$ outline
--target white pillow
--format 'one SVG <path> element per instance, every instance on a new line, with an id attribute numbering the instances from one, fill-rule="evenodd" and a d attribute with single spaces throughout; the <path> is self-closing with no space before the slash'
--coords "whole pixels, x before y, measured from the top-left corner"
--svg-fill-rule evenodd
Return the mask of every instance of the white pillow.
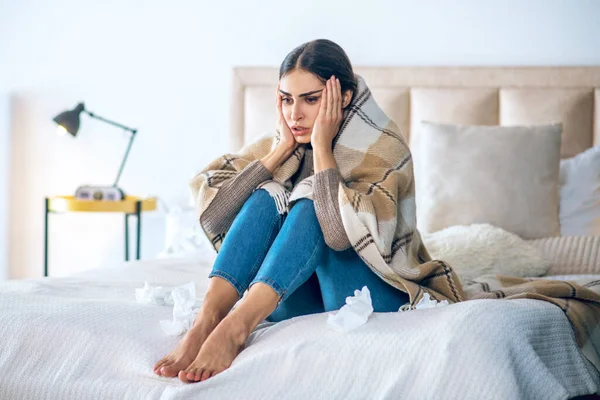
<path id="1" fill-rule="evenodd" d="M 562 160 L 560 164 L 560 202 L 559 207 L 560 231 L 562 236 L 600 236 L 600 146 L 596 146 L 585 151 L 572 158 Z"/>
<path id="2" fill-rule="evenodd" d="M 558 214 L 559 194 L 558 196 L 562 124 L 527 126 L 467 126 L 421 122 L 418 145 L 415 151 L 415 176 L 417 215 L 417 227 L 422 232 L 433 232 L 453 225 L 469 225 L 475 223 L 488 223 L 514 233 L 526 239 L 532 239 L 559 235 L 560 230 Z"/>
<path id="3" fill-rule="evenodd" d="M 540 250 L 514 234 L 489 224 L 474 224 L 469 226 L 453 226 L 434 233 L 422 234 L 423 243 L 433 259 L 438 259 L 447 262 L 456 272 L 463 283 L 485 274 L 497 274 L 518 277 L 533 277 L 545 275 L 551 263 L 543 257 Z"/>

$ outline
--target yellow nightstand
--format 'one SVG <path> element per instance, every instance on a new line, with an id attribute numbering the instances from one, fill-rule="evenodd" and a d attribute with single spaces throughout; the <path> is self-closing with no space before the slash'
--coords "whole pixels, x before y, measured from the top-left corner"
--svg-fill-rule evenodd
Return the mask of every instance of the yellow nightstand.
<path id="1" fill-rule="evenodd" d="M 78 212 L 117 212 L 125 214 L 125 261 L 129 261 L 129 216 L 136 216 L 137 224 L 137 234 L 136 259 L 139 260 L 141 252 L 141 218 L 142 212 L 156 210 L 157 206 L 156 198 L 152 197 L 148 198 L 142 198 L 134 196 L 127 196 L 123 201 L 112 201 L 80 200 L 76 199 L 72 196 L 56 196 L 45 198 L 45 235 L 44 276 L 48 277 L 48 237 L 49 213 Z"/>

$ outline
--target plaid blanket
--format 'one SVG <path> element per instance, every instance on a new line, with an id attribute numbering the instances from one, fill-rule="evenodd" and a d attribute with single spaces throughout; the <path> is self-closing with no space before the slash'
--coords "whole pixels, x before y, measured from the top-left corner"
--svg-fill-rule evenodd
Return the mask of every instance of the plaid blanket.
<path id="1" fill-rule="evenodd" d="M 522 281 L 515 278 L 497 277 L 463 286 L 450 265 L 440 260 L 432 260 L 423 244 L 416 225 L 415 187 L 411 152 L 398 127 L 378 106 L 363 78 L 359 76 L 357 92 L 350 106 L 345 110 L 342 124 L 333 144 L 333 153 L 343 180 L 340 184 L 338 202 L 345 231 L 354 249 L 370 269 L 386 282 L 408 294 L 410 298 L 409 308 L 414 307 L 427 292 L 433 300 L 447 300 L 451 303 L 478 298 L 519 298 L 526 297 L 550 301 L 563 309 L 575 330 L 579 345 L 585 349 L 592 335 L 596 334 L 596 326 L 600 316 L 600 293 L 586 287 L 564 282 L 544 282 Z M 277 145 L 279 138 L 277 134 L 265 136 L 246 146 L 236 154 L 227 154 L 209 163 L 190 183 L 199 216 L 207 209 L 223 182 L 237 174 L 252 162 L 265 156 Z M 273 179 L 260 185 L 275 199 L 279 212 L 286 213 L 293 202 L 301 198 L 312 198 L 313 176 L 307 178 L 292 188 L 291 178 L 298 169 L 305 149 L 300 146 L 273 174 Z M 217 252 L 226 234 L 213 235 L 202 227 Z M 600 363 L 594 363 L 600 370 Z"/>

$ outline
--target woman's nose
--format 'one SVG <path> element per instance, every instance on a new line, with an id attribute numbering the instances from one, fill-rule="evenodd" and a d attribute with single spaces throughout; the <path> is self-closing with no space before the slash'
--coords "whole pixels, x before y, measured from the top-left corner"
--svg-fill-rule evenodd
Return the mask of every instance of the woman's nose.
<path id="1" fill-rule="evenodd" d="M 298 121 L 303 118 L 301 107 L 295 104 L 292 106 L 292 110 L 291 117 L 293 121 Z"/>

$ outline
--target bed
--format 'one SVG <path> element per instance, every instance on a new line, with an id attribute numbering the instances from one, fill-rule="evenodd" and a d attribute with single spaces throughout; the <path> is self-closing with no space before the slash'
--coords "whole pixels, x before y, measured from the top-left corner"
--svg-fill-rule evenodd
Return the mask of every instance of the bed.
<path id="1" fill-rule="evenodd" d="M 130 263 L 65 277 L 0 282 L 0 334 L 3 340 L 0 355 L 0 398 L 119 399 L 185 399 L 189 398 L 226 399 L 308 398 L 323 399 L 483 399 L 571 399 L 600 392 L 600 373 L 581 353 L 568 320 L 561 309 L 547 302 L 535 300 L 475 300 L 438 308 L 392 313 L 374 313 L 364 326 L 345 334 L 327 328 L 327 313 L 301 317 L 275 324 L 264 322 L 256 328 L 230 369 L 204 382 L 186 385 L 175 379 L 157 377 L 151 370 L 155 362 L 173 347 L 179 338 L 163 334 L 158 321 L 171 318 L 172 307 L 137 303 L 134 290 L 148 283 L 173 287 L 193 280 L 199 300 L 203 297 L 213 256 L 207 246 L 198 254 Z M 418 120 L 485 125 L 539 123 L 559 120 L 564 124 L 561 157 L 573 157 L 600 143 L 600 67 L 488 68 L 417 68 L 389 67 L 355 69 L 368 82 L 378 103 L 400 125 L 412 148 L 419 140 Z M 277 68 L 234 68 L 232 85 L 230 151 L 234 151 L 271 128 L 275 117 L 272 99 L 277 78 Z M 600 278 L 600 242 L 597 237 L 570 240 L 568 245 L 552 245 L 553 238 L 530 241 L 553 260 L 546 279 Z M 587 246 L 583 253 L 580 247 L 584 240 Z"/>

